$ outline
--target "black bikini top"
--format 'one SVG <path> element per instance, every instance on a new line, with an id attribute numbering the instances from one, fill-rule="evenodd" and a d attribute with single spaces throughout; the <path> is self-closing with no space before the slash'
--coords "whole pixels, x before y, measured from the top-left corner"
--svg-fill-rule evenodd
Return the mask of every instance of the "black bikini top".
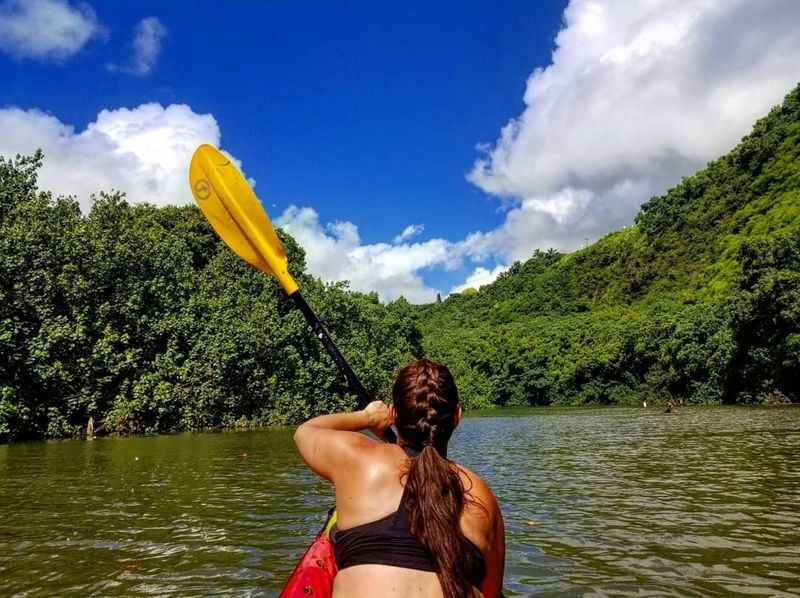
<path id="1" fill-rule="evenodd" d="M 431 553 L 410 531 L 409 515 L 406 506 L 406 493 L 405 488 L 398 510 L 378 520 L 343 530 L 335 528 L 332 534 L 335 559 L 339 569 L 364 564 L 377 564 L 394 566 L 423 571 L 437 572 L 435 560 Z M 468 557 L 471 564 L 470 581 L 479 588 L 485 576 L 485 563 L 483 555 L 475 545 L 469 542 L 469 546 L 473 549 Z"/>

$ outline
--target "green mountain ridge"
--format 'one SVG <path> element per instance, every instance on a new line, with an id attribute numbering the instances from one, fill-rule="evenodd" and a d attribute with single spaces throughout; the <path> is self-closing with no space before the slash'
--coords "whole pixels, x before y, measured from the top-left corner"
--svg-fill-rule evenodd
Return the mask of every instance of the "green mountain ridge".
<path id="1" fill-rule="evenodd" d="M 539 251 L 475 293 L 451 296 L 445 302 L 422 307 L 419 317 L 426 351 L 433 357 L 452 365 L 470 404 L 526 404 L 637 403 L 644 398 L 679 398 L 700 403 L 797 399 L 799 389 L 790 372 L 796 365 L 796 256 L 800 217 L 800 86 L 755 126 L 735 149 L 659 197 L 654 197 L 642 206 L 634 225 L 609 234 L 586 248 L 567 255 Z M 774 299 L 769 316 L 748 312 L 765 292 Z M 767 326 L 771 317 L 773 330 L 750 330 L 754 326 Z M 762 346 L 768 337 L 776 345 Z"/>
<path id="2" fill-rule="evenodd" d="M 800 188 L 800 86 L 728 154 L 643 206 L 634 224 L 570 255 L 541 250 L 477 292 L 449 296 L 444 302 L 415 307 L 403 299 L 382 306 L 376 294 L 351 292 L 345 283 L 326 284 L 306 272 L 304 251 L 283 232 L 293 274 L 370 393 L 386 398 L 394 372 L 410 359 L 425 354 L 450 366 L 467 408 L 530 405 L 625 404 L 676 399 L 697 403 L 764 403 L 800 400 Z M 91 418 L 103 433 L 146 433 L 297 422 L 315 413 L 351 408 L 355 403 L 316 339 L 273 280 L 247 266 L 218 240 L 195 206 L 180 208 L 128 204 L 120 193 L 98 195 L 90 212 L 82 215 L 76 199 L 39 191 L 36 177 L 44 157 L 39 155 L 0 160 L 0 441 L 79 435 Z"/>

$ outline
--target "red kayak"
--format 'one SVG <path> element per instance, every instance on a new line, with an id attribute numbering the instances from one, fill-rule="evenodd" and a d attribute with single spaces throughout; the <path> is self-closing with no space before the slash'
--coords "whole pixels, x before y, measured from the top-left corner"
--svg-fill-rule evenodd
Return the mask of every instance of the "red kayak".
<path id="1" fill-rule="evenodd" d="M 331 598 L 333 590 L 333 583 L 337 570 L 332 543 L 330 537 L 331 529 L 336 521 L 336 511 L 332 509 L 322 529 L 315 540 L 307 550 L 294 570 L 281 593 L 279 598 Z"/>

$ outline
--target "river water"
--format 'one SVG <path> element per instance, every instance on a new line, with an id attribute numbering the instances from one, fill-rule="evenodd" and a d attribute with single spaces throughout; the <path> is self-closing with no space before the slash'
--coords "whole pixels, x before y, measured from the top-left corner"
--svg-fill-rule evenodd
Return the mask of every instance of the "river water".
<path id="1" fill-rule="evenodd" d="M 538 595 L 800 595 L 800 409 L 688 408 L 676 415 L 664 415 L 652 409 L 607 409 L 576 411 L 523 411 L 465 419 L 454 438 L 451 457 L 478 471 L 496 491 L 505 515 L 507 527 L 506 593 L 511 596 Z M 294 451 L 288 430 L 0 445 L 0 595 L 276 595 L 333 501 L 330 489 L 306 470 Z"/>

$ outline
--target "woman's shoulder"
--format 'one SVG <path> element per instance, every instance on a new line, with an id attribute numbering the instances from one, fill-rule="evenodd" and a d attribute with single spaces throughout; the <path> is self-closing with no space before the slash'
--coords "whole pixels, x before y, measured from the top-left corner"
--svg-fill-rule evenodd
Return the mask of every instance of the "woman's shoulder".
<path id="1" fill-rule="evenodd" d="M 495 543 L 495 537 L 499 522 L 502 520 L 498 502 L 488 483 L 472 470 L 461 465 L 456 464 L 465 490 L 465 502 L 461 525 L 465 534 L 483 553 L 487 553 Z"/>
<path id="2" fill-rule="evenodd" d="M 463 465 L 455 463 L 467 494 L 477 499 L 482 499 L 496 504 L 496 499 L 493 492 L 487 482 L 475 472 Z"/>
<path id="3" fill-rule="evenodd" d="M 342 472 L 345 478 L 360 478 L 363 483 L 382 485 L 388 479 L 394 480 L 401 469 L 405 458 L 402 452 L 398 451 L 395 445 L 389 444 L 358 432 L 346 432 L 347 436 L 341 440 L 348 445 L 347 470 Z"/>
<path id="4" fill-rule="evenodd" d="M 466 494 L 465 513 L 473 518 L 485 521 L 490 524 L 493 522 L 499 512 L 499 504 L 491 488 L 485 480 L 472 470 L 460 464 L 456 464 Z"/>

